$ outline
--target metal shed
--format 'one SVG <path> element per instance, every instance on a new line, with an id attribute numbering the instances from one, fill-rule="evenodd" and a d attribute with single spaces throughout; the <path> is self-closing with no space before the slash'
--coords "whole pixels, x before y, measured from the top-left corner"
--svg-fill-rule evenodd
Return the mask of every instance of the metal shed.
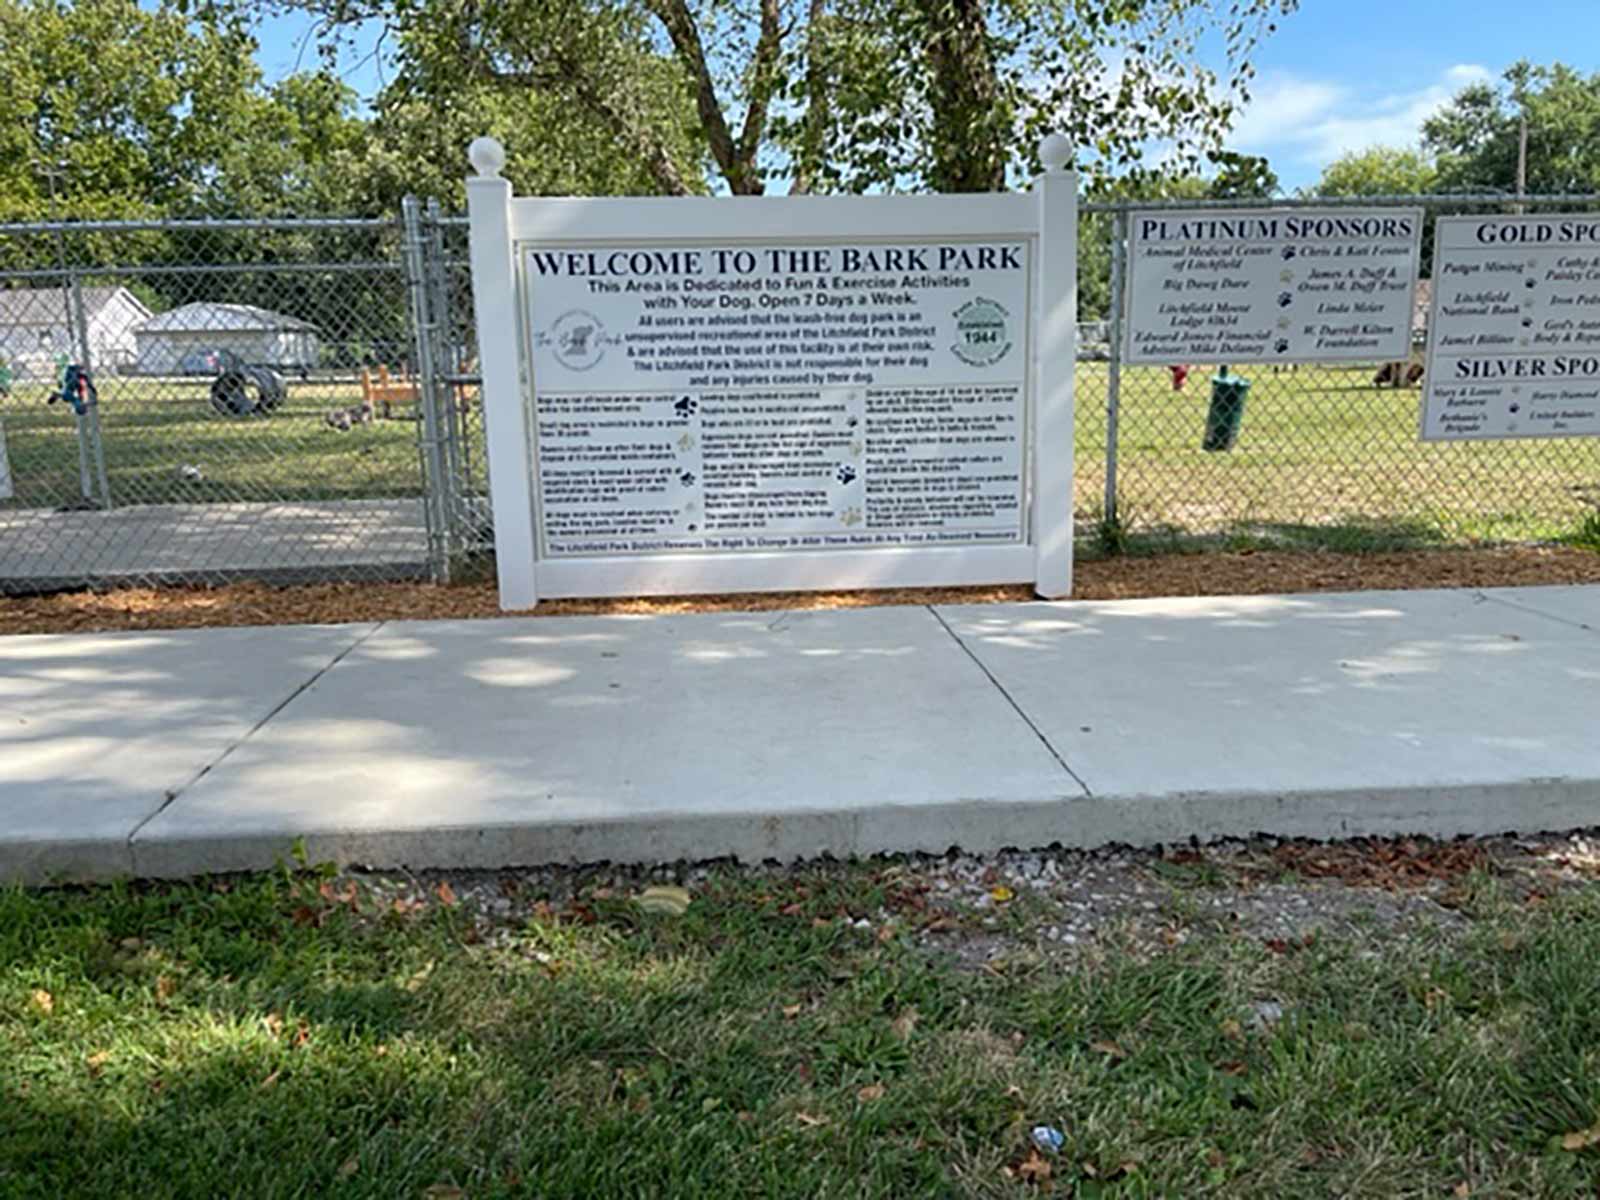
<path id="1" fill-rule="evenodd" d="M 218 368 L 217 358 L 230 354 L 245 363 L 283 368 L 308 368 L 317 365 L 320 347 L 317 327 L 299 318 L 250 305 L 197 301 L 151 317 L 135 327 L 138 372 L 149 374 L 209 374 Z"/>

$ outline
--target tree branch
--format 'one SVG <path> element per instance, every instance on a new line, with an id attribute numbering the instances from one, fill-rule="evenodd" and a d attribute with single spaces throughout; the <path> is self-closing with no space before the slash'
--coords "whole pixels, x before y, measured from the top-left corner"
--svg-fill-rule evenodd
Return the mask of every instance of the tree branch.
<path id="1" fill-rule="evenodd" d="M 688 73 L 694 88 L 697 109 L 710 152 L 734 194 L 761 194 L 763 185 L 750 169 L 750 164 L 743 159 L 730 131 L 711 78 L 699 32 L 685 0 L 647 0 L 648 7 L 666 29 L 681 64 Z"/>
<path id="2" fill-rule="evenodd" d="M 825 36 L 822 26 L 826 19 L 827 0 L 810 0 L 807 24 L 805 90 L 807 106 L 801 125 L 801 134 L 795 173 L 791 188 L 791 194 L 808 194 L 816 185 L 830 112 L 828 89 L 828 68 L 822 52 Z"/>
<path id="3" fill-rule="evenodd" d="M 778 81 L 778 64 L 782 34 L 780 26 L 779 0 L 761 0 L 760 33 L 753 62 L 750 93 L 743 127 L 738 144 L 738 155 L 741 163 L 753 168 L 756 156 L 765 131 L 768 108 Z"/>

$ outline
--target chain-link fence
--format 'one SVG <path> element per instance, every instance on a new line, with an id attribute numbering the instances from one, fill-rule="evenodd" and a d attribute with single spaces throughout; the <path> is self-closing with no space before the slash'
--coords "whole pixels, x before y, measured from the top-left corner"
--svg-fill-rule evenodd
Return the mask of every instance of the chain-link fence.
<path id="1" fill-rule="evenodd" d="M 408 221 L 346 220 L 38 224 L 0 226 L 0 426 L 6 470 L 0 508 L 0 590 L 23 591 L 84 584 L 216 581 L 235 578 L 352 579 L 439 574 L 447 543 L 430 498 L 447 490 L 429 471 L 429 459 L 447 439 L 432 430 L 433 406 L 420 374 L 416 329 L 423 233 L 414 211 Z"/>
<path id="2" fill-rule="evenodd" d="M 1272 207 L 1401 206 L 1424 209 L 1420 283 L 1409 363 L 1246 367 L 1251 383 L 1238 442 L 1225 451 L 1203 450 L 1212 368 L 1198 365 L 1132 366 L 1121 363 L 1127 296 L 1126 246 L 1133 211 L 1252 207 L 1249 202 L 1086 206 L 1110 239 L 1110 331 L 1105 362 L 1080 362 L 1077 392 L 1080 532 L 1089 524 L 1106 544 L 1143 546 L 1268 545 L 1379 549 L 1484 541 L 1534 541 L 1569 536 L 1600 511 L 1600 439 L 1583 437 L 1427 444 L 1418 439 L 1422 367 L 1430 307 L 1434 221 L 1442 215 L 1516 211 L 1516 203 L 1502 197 L 1366 197 L 1347 200 L 1263 201 Z M 1585 211 L 1600 209 L 1600 197 L 1523 199 L 1525 207 Z"/>
<path id="3" fill-rule="evenodd" d="M 448 581 L 493 550 L 465 219 L 408 200 L 399 219 L 0 225 L 0 593 L 93 584 L 422 577 Z M 1428 444 L 1417 439 L 1419 384 L 1405 365 L 1255 367 L 1239 440 L 1225 452 L 1203 450 L 1211 369 L 1195 363 L 1189 373 L 1123 363 L 1126 237 L 1131 213 L 1161 206 L 1087 204 L 1080 233 L 1090 278 L 1079 336 L 1076 449 L 1078 534 L 1087 546 L 1311 545 L 1371 548 L 1563 537 L 1600 510 L 1600 438 Z M 1429 287 L 1433 219 L 1446 213 L 1506 211 L 1503 198 L 1416 198 L 1351 201 L 1425 208 L 1423 287 Z M 1566 209 L 1600 209 L 1600 198 L 1525 200 Z M 1414 334 L 1420 362 L 1425 297 Z"/>

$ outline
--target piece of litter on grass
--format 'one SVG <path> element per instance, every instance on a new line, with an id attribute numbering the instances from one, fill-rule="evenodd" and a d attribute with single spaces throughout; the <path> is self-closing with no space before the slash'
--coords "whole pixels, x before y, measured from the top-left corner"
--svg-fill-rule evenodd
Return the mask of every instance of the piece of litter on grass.
<path id="1" fill-rule="evenodd" d="M 1003 885 L 992 887 L 989 893 L 990 897 L 994 902 L 1002 904 L 1008 902 L 1014 898 L 1013 890 Z"/>
<path id="2" fill-rule="evenodd" d="M 1252 1019 L 1254 1023 L 1262 1027 L 1269 1027 L 1280 1021 L 1284 1014 L 1283 1006 L 1275 1001 L 1257 1001 L 1252 1003 Z"/>
<path id="3" fill-rule="evenodd" d="M 1030 1138 L 1033 1144 L 1040 1150 L 1050 1154 L 1056 1154 L 1060 1152 L 1065 1140 L 1063 1132 L 1057 1128 L 1045 1125 L 1036 1125 L 1030 1131 Z"/>
<path id="4" fill-rule="evenodd" d="M 885 1085 L 877 1083 L 861 1087 L 857 1093 L 857 1099 L 863 1103 L 868 1103 L 882 1098 L 886 1090 Z"/>
<path id="5" fill-rule="evenodd" d="M 680 887 L 664 885 L 655 885 L 645 889 L 634 898 L 636 905 L 645 911 L 672 916 L 681 916 L 686 913 L 692 898 L 687 890 Z"/>

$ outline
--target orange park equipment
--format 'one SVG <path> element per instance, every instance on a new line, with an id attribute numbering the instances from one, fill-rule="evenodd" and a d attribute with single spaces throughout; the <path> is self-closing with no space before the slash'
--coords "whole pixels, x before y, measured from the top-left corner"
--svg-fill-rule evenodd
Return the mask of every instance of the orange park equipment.
<path id="1" fill-rule="evenodd" d="M 380 364 L 376 369 L 376 376 L 370 368 L 363 368 L 361 374 L 363 404 L 375 412 L 380 411 L 385 418 L 392 418 L 392 405 L 415 406 L 418 401 L 418 387 L 414 380 L 403 378 L 397 380 L 392 377 L 387 366 Z"/>

